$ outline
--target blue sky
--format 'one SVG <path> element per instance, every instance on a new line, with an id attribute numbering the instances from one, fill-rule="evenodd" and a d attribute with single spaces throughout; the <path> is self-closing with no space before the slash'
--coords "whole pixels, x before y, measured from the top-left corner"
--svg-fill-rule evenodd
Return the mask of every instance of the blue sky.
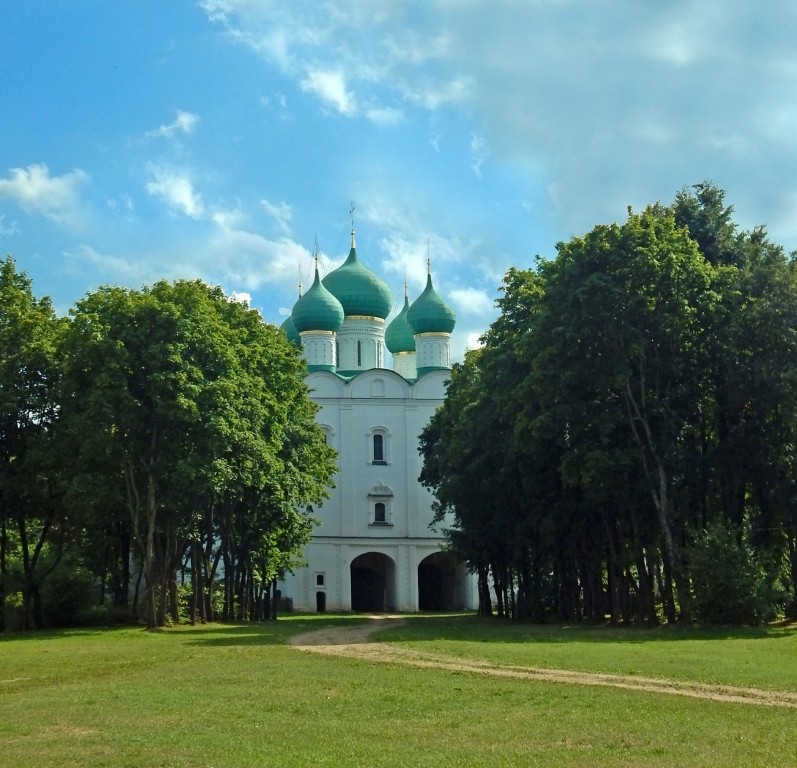
<path id="1" fill-rule="evenodd" d="M 454 347 L 457 358 L 492 321 L 502 276 L 510 266 L 529 267 L 536 255 L 553 256 L 556 244 L 657 200 L 669 203 L 678 189 L 708 179 L 725 189 L 741 226 L 766 225 L 772 238 L 792 252 L 797 246 L 797 10 L 794 0 L 641 2 L 637 0 L 427 0 L 421 3 L 386 0 L 112 0 L 0 0 L 2 60 L 0 83 L 0 253 L 10 253 L 61 313 L 100 284 L 139 287 L 161 278 L 198 278 L 248 296 L 267 320 L 280 323 L 297 297 L 299 276 L 309 285 L 315 239 L 325 273 L 347 255 L 353 202 L 359 256 L 392 287 L 398 307 L 406 273 L 411 300 L 423 289 L 428 248 L 435 286 L 458 316 Z"/>

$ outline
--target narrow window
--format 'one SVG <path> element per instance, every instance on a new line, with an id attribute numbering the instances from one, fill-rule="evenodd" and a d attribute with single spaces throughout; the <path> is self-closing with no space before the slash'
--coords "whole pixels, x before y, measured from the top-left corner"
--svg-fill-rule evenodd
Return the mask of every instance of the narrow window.
<path id="1" fill-rule="evenodd" d="M 360 367 L 362 366 L 362 354 L 361 341 L 357 340 L 357 366 Z"/>
<path id="2" fill-rule="evenodd" d="M 374 463 L 379 462 L 384 462 L 384 442 L 383 435 L 379 434 L 375 434 L 373 437 L 373 459 Z"/>
<path id="3" fill-rule="evenodd" d="M 325 586 L 325 574 L 323 573 L 317 573 L 316 576 L 316 586 L 321 587 Z"/>
<path id="4" fill-rule="evenodd" d="M 377 502 L 374 507 L 374 523 L 386 523 L 386 508 L 385 504 L 381 502 Z"/>

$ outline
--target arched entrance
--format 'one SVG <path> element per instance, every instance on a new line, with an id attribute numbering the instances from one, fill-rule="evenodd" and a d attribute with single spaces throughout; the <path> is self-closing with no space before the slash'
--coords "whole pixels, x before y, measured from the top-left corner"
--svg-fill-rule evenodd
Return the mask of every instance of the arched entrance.
<path id="1" fill-rule="evenodd" d="M 320 613 L 326 611 L 326 593 L 323 591 L 316 591 L 316 611 Z"/>
<path id="2" fill-rule="evenodd" d="M 419 610 L 424 611 L 453 610 L 465 606 L 467 602 L 464 595 L 460 593 L 462 589 L 462 579 L 457 579 L 462 567 L 453 556 L 446 552 L 436 552 L 423 559 L 418 566 L 418 588 Z"/>
<path id="3" fill-rule="evenodd" d="M 379 612 L 395 609 L 395 565 L 392 559 L 382 553 L 370 552 L 356 557 L 351 563 L 351 609 L 356 612 Z"/>

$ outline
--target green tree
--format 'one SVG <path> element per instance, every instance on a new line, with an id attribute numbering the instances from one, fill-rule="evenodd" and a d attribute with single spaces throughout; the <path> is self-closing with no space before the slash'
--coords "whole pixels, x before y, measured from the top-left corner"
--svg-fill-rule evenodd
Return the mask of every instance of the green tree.
<path id="1" fill-rule="evenodd" d="M 116 288 L 103 288 L 77 304 L 67 343 L 66 383 L 63 401 L 63 420 L 84 466 L 102 467 L 105 482 L 124 499 L 140 554 L 145 585 L 147 626 L 153 627 L 178 617 L 176 574 L 188 549 L 204 607 L 210 602 L 215 542 L 231 542 L 233 531 L 224 528 L 225 515 L 215 516 L 218 509 L 237 510 L 239 525 L 234 534 L 242 540 L 264 498 L 270 507 L 291 508 L 320 501 L 333 473 L 333 456 L 317 427 L 310 425 L 314 412 L 302 380 L 303 366 L 296 352 L 276 329 L 267 325 L 253 312 L 200 282 L 180 281 L 173 283 L 160 282 L 138 291 Z M 237 563 L 229 562 L 229 571 L 234 574 Z"/>
<path id="2" fill-rule="evenodd" d="M 59 560 L 64 532 L 64 522 L 59 501 L 57 468 L 52 465 L 50 449 L 58 413 L 57 390 L 60 375 L 57 348 L 65 321 L 57 319 L 49 299 L 34 298 L 30 281 L 25 274 L 17 271 L 14 259 L 8 257 L 0 263 L 0 629 L 4 628 L 4 610 L 11 552 L 14 547 L 22 571 L 23 627 L 41 627 L 44 622 L 41 597 L 41 583 Z"/>

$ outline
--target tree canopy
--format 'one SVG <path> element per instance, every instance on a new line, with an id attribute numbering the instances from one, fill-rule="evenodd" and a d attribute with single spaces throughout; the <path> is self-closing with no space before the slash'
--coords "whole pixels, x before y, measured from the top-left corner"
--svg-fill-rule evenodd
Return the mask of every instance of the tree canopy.
<path id="1" fill-rule="evenodd" d="M 707 183 L 679 192 L 672 205 L 653 204 L 640 213 L 629 210 L 625 223 L 601 226 L 558 246 L 556 257 L 526 270 L 512 269 L 505 278 L 499 316 L 483 338 L 484 346 L 453 371 L 445 404 L 422 435 L 423 481 L 436 494 L 440 507 L 455 516 L 450 541 L 481 573 L 489 568 L 499 611 L 503 615 L 654 622 L 684 618 L 706 618 L 703 549 L 719 541 L 716 524 L 734 533 L 740 551 L 755 551 L 761 565 L 756 595 L 765 595 L 770 614 L 788 602 L 793 611 L 797 569 L 797 522 L 794 511 L 797 390 L 792 385 L 797 367 L 797 287 L 794 258 L 769 241 L 763 228 L 739 232 L 721 190 Z M 769 615 L 759 606 L 742 620 Z"/>
<path id="2" fill-rule="evenodd" d="M 22 474 L 26 498 L 3 476 L 3 584 L 17 558 L 31 575 L 19 591 L 26 602 L 37 595 L 36 565 L 27 566 L 27 529 L 20 522 L 14 539 L 7 534 L 8 520 L 37 520 L 40 549 L 56 552 L 52 520 L 60 513 L 59 535 L 70 534 L 74 562 L 112 591 L 112 600 L 121 611 L 138 604 L 139 584 L 134 575 L 143 576 L 144 618 L 149 628 L 180 619 L 181 607 L 192 621 L 222 617 L 255 618 L 274 615 L 274 582 L 296 565 L 313 526 L 312 508 L 328 496 L 336 460 L 314 418 L 316 410 L 304 383 L 305 363 L 277 327 L 264 323 L 258 314 L 199 281 L 162 282 L 137 290 L 108 286 L 88 295 L 75 306 L 69 320 L 56 320 L 48 303 L 34 300 L 27 279 L 15 272 L 9 259 L 2 270 L 3 346 L 18 356 L 4 355 L 4 378 L 15 383 L 16 399 L 4 404 L 4 472 Z M 58 468 L 59 493 L 46 493 L 48 484 L 35 481 L 39 465 L 21 464 L 19 459 L 38 436 L 50 441 L 37 460 Z M 181 602 L 178 574 L 191 576 Z"/>

